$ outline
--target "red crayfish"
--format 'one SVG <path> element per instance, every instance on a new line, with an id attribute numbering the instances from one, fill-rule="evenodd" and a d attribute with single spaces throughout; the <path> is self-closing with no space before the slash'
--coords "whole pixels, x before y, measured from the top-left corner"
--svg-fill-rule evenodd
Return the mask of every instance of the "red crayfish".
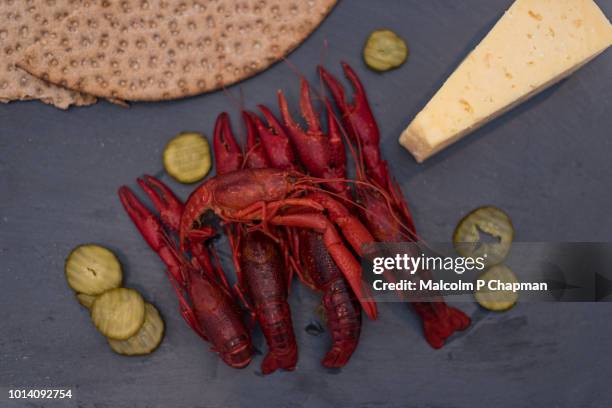
<path id="1" fill-rule="evenodd" d="M 360 309 L 352 291 L 324 245 L 322 234 L 309 230 L 295 230 L 289 229 L 285 235 L 281 235 L 284 252 L 284 265 L 287 272 L 284 276 L 291 276 L 290 271 L 295 270 L 302 281 L 312 288 L 323 293 L 322 302 L 333 340 L 332 347 L 321 363 L 325 366 L 332 368 L 343 367 L 357 348 L 361 327 Z M 269 110 L 262 106 L 260 108 L 266 119 L 268 126 L 255 114 L 243 111 L 243 115 L 247 136 L 245 162 L 245 168 L 272 167 L 293 171 L 297 170 L 295 155 L 283 128 L 274 117 Z M 223 113 L 218 117 L 214 137 L 214 145 L 218 171 L 222 174 L 234 167 L 241 161 L 242 153 L 231 130 L 227 114 Z M 249 265 L 253 263 L 246 254 L 253 252 L 232 244 L 237 272 L 242 270 L 239 281 L 243 281 Z M 271 282 L 267 287 L 277 287 L 275 291 L 269 290 L 270 295 L 274 292 L 277 296 L 268 296 L 267 303 L 275 305 L 284 298 L 281 285 Z M 287 309 L 285 324 L 277 326 L 277 330 L 287 334 L 291 329 L 290 313 Z M 262 274 L 252 270 L 249 293 L 251 297 L 259 295 L 253 289 L 253 277 Z M 260 233 L 257 247 L 261 247 L 264 240 L 268 242 L 266 247 L 273 247 L 269 239 L 265 239 Z M 346 164 L 337 176 L 345 177 Z M 270 346 L 274 343 L 273 336 L 266 336 Z M 279 261 L 269 261 L 278 269 Z M 246 248 L 252 234 L 247 234 Z M 237 236 L 231 231 L 227 233 L 231 237 Z M 264 334 L 266 333 L 266 325 L 262 323 Z M 317 160 L 327 160 L 324 155 Z M 264 317 L 258 319 L 266 321 L 270 319 Z M 243 256 L 236 260 L 236 254 Z M 287 254 L 290 246 L 292 254 Z M 264 360 L 264 374 L 266 368 Z"/>
<path id="2" fill-rule="evenodd" d="M 249 363 L 252 353 L 251 337 L 238 308 L 237 297 L 260 325 L 270 349 L 261 366 L 265 375 L 279 368 L 295 369 L 298 354 L 287 297 L 293 271 L 307 285 L 323 294 L 323 303 L 333 343 L 322 364 L 328 367 L 343 367 L 357 347 L 361 330 L 360 308 L 372 319 L 377 318 L 377 307 L 362 279 L 362 268 L 355 255 L 364 256 L 364 245 L 376 242 L 414 241 L 418 239 L 410 211 L 398 185 L 390 175 L 387 163 L 382 158 L 379 146 L 380 135 L 363 87 L 356 74 L 346 63 L 343 68 L 355 91 L 352 103 L 347 100 L 340 82 L 320 66 L 319 73 L 340 113 L 340 119 L 336 118 L 331 102 L 323 97 L 328 126 L 327 134 L 323 132 L 312 102 L 308 83 L 302 79 L 300 105 L 307 127 L 305 131 L 291 117 L 286 99 L 280 90 L 278 96 L 282 122 L 266 107 L 259 105 L 264 120 L 252 112 L 242 112 L 247 138 L 244 151 L 237 142 L 225 113 L 218 116 L 214 134 L 217 175 L 205 181 L 194 190 L 184 205 L 160 181 L 148 176 L 138 181 L 160 213 L 159 218 L 144 206 L 126 186 L 118 191 L 123 205 L 145 239 L 165 263 L 179 296 L 182 315 L 193 330 L 209 341 L 225 362 L 234 367 L 244 367 Z M 454 331 L 465 329 L 471 321 L 464 313 L 445 304 L 441 298 L 435 303 L 412 302 L 423 323 L 425 337 L 432 347 L 439 348 Z M 210 211 L 220 218 L 230 241 L 238 283 L 231 289 L 212 249 L 205 242 L 217 233 L 204 219 Z M 356 162 L 357 180 L 346 179 L 347 161 L 345 145 L 349 147 Z M 178 244 L 169 234 L 178 232 Z"/>
<path id="3" fill-rule="evenodd" d="M 297 364 L 298 354 L 289 305 L 287 301 L 291 274 L 286 250 L 284 259 L 281 253 L 281 245 L 260 231 L 249 232 L 241 223 L 227 223 L 225 230 L 230 241 L 237 278 L 236 287 L 248 308 L 259 323 L 268 345 L 269 351 L 262 363 L 262 374 L 268 374 L 279 368 L 292 371 Z M 247 131 L 246 158 L 234 137 L 227 113 L 222 113 L 217 120 L 214 132 L 214 150 L 216 158 L 217 174 L 220 175 L 239 170 L 244 167 L 253 169 L 270 167 L 270 163 L 261 145 L 252 118 L 246 112 L 243 115 Z"/>
<path id="4" fill-rule="evenodd" d="M 380 132 L 371 110 L 363 85 L 354 71 L 347 63 L 342 64 L 345 75 L 352 85 L 355 92 L 352 102 L 347 101 L 344 90 L 340 82 L 320 65 L 319 72 L 323 81 L 329 90 L 341 114 L 342 122 L 350 140 L 356 148 L 357 154 L 356 160 L 358 164 L 357 173 L 358 179 L 368 182 L 354 184 L 361 217 L 377 241 L 386 242 L 417 241 L 418 237 L 410 211 L 398 185 L 389 172 L 387 162 L 383 160 L 380 150 Z M 426 339 L 432 347 L 439 348 L 443 346 L 446 339 L 456 331 L 466 329 L 470 323 L 470 318 L 458 309 L 446 305 L 441 297 L 435 302 L 412 302 L 413 307 L 422 320 Z M 428 276 L 428 271 L 420 271 L 422 278 Z M 394 278 L 389 274 L 385 274 L 389 280 Z M 381 194 L 381 190 L 386 193 L 386 198 Z"/>
<path id="5" fill-rule="evenodd" d="M 119 195 L 124 208 L 148 244 L 159 256 L 167 267 L 169 278 L 173 284 L 179 299 L 181 314 L 189 326 L 205 340 L 212 344 L 212 350 L 217 352 L 228 365 L 237 368 L 247 367 L 252 357 L 252 346 L 250 334 L 242 319 L 238 305 L 224 274 L 218 265 L 213 265 L 207 248 L 195 242 L 190 249 L 194 257 L 189 261 L 179 251 L 169 232 L 177 232 L 183 211 L 183 204 L 164 183 L 150 176 L 145 176 L 137 182 L 149 197 L 160 214 L 159 218 L 143 205 L 127 186 L 120 187 Z"/>

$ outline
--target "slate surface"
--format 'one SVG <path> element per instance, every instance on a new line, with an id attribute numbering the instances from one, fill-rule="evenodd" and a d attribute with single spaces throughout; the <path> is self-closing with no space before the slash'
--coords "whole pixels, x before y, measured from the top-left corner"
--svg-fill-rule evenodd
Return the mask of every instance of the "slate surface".
<path id="1" fill-rule="evenodd" d="M 610 343 L 612 310 L 607 304 L 524 304 L 503 315 L 486 315 L 466 334 L 436 352 L 424 343 L 416 317 L 400 304 L 382 305 L 380 322 L 365 322 L 360 346 L 349 365 L 340 372 L 328 372 L 318 364 L 328 344 L 328 336 L 313 337 L 303 330 L 312 318 L 317 296 L 295 284 L 291 300 L 300 353 L 299 368 L 293 373 L 280 373 L 264 378 L 259 374 L 260 356 L 245 370 L 237 371 L 224 366 L 180 320 L 175 297 L 156 256 L 149 250 L 121 209 L 115 191 L 123 182 L 135 187 L 134 179 L 144 172 L 161 174 L 160 152 L 171 135 L 187 129 L 211 134 L 215 115 L 228 109 L 236 120 L 236 102 L 221 92 L 170 103 L 136 104 L 129 110 L 108 103 L 62 112 L 37 102 L 0 105 L 0 376 L 0 407 L 233 407 L 238 406 L 309 407 L 330 406 L 463 408 L 484 407 L 607 407 L 612 404 Z M 383 151 L 409 200 L 421 234 L 430 241 L 447 241 L 457 220 L 472 208 L 487 203 L 502 206 L 513 217 L 519 241 L 610 241 L 612 237 L 612 140 L 610 136 L 612 105 L 612 55 L 609 51 L 571 77 L 420 166 L 395 141 L 400 132 L 472 46 L 477 43 L 512 1 L 502 0 L 343 1 L 310 39 L 290 56 L 292 62 L 314 80 L 316 64 L 322 60 L 336 74 L 341 59 L 352 63 L 364 80 L 383 135 Z M 139 290 L 163 312 L 168 334 L 158 352 L 146 358 L 124 358 L 111 353 L 67 288 L 62 271 L 64 257 L 75 244 L 95 241 L 115 249 L 126 268 L 126 284 Z M 391 27 L 408 40 L 412 51 L 409 62 L 399 70 L 379 76 L 366 70 L 360 59 L 361 46 L 369 31 L 381 27 Z M 262 103 L 275 107 L 275 89 L 283 87 L 295 107 L 299 88 L 295 75 L 285 63 L 241 84 L 247 107 Z M 70 387 L 75 397 L 69 401 L 10 401 L 6 390 L 16 387 Z M 607 15 L 612 16 L 612 0 L 598 0 Z M 184 198 L 190 191 L 163 176 Z M 255 333 L 256 347 L 265 350 L 261 334 Z M 474 305 L 460 305 L 472 314 Z M 229 90 L 237 98 L 238 86 Z"/>

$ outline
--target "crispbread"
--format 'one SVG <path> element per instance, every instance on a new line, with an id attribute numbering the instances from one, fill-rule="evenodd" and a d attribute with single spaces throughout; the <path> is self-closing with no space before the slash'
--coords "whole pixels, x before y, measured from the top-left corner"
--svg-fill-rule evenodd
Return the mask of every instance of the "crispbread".
<path id="1" fill-rule="evenodd" d="M 218 89 L 251 76 L 277 61 L 298 45 L 316 28 L 335 4 L 337 0 L 232 0 L 211 2 L 202 0 L 101 0 L 91 7 L 78 9 L 59 24 L 57 38 L 46 38 L 28 48 L 18 65 L 39 77 L 67 87 L 101 97 L 129 100 L 160 100 L 180 98 Z"/>
<path id="2" fill-rule="evenodd" d="M 0 65 L 0 102 L 7 103 L 13 100 L 20 100 L 39 99 L 46 103 L 54 105 L 59 108 L 65 109 L 71 105 L 88 105 L 96 102 L 95 97 L 70 90 L 38 79 L 15 65 L 26 48 L 31 45 L 39 38 L 53 36 L 53 27 L 73 10 L 75 6 L 75 0 L 0 0 L 0 51 L 2 55 Z"/>

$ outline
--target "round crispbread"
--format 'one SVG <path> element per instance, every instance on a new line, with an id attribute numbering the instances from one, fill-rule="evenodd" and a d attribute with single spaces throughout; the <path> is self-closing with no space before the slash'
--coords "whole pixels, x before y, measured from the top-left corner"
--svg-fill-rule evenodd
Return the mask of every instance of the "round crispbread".
<path id="1" fill-rule="evenodd" d="M 0 65 L 0 102 L 7 103 L 14 100 L 22 100 L 39 99 L 46 103 L 54 105 L 59 108 L 65 109 L 72 105 L 89 105 L 96 102 L 95 97 L 54 85 L 37 78 L 16 66 L 17 61 L 22 57 L 22 53 L 39 39 L 53 37 L 56 25 L 79 5 L 76 0 L 0 0 Z"/>
<path id="2" fill-rule="evenodd" d="M 67 87 L 101 97 L 129 100 L 164 100 L 185 97 L 221 88 L 251 76 L 277 61 L 297 46 L 319 25 L 335 4 L 337 0 L 237 0 L 215 1 L 193 0 L 102 0 L 90 7 L 76 10 L 60 24 L 58 38 L 46 38 L 27 49 L 18 65 L 37 76 Z"/>

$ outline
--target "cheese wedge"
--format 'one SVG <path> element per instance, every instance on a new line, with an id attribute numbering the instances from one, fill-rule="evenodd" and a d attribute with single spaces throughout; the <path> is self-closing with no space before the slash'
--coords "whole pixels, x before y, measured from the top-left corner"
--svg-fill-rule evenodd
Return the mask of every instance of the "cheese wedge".
<path id="1" fill-rule="evenodd" d="M 400 142 L 420 162 L 534 95 L 568 76 L 602 52 L 612 44 L 612 27 L 606 17 L 593 0 L 516 0 L 510 8 L 475 49 L 471 52 L 401 135 Z"/>

